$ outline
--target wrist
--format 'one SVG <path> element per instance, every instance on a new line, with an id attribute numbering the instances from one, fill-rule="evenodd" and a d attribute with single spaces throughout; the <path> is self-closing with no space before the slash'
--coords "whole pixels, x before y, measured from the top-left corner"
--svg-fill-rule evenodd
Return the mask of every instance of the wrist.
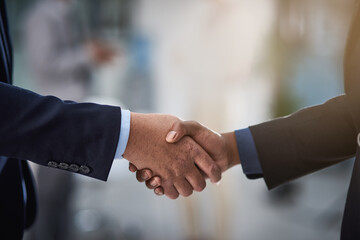
<path id="1" fill-rule="evenodd" d="M 227 133 L 221 134 L 223 137 L 225 141 L 225 145 L 229 163 L 229 168 L 230 168 L 241 163 L 238 151 L 236 139 L 235 132 L 231 132 Z"/>
<path id="2" fill-rule="evenodd" d="M 120 130 L 119 136 L 118 143 L 114 159 L 123 159 L 123 155 L 127 146 L 129 136 L 130 128 L 130 111 L 128 110 L 121 109 L 121 113 Z"/>
<path id="3" fill-rule="evenodd" d="M 140 127 L 139 124 L 139 118 L 141 114 L 130 112 L 130 124 L 131 126 L 128 139 L 127 145 L 125 150 L 123 154 L 123 157 L 128 160 L 130 160 L 134 153 L 136 149 L 136 143 L 138 142 L 137 137 L 138 139 L 138 133 L 137 133 Z"/>
<path id="4" fill-rule="evenodd" d="M 128 160 L 132 163 L 139 169 L 149 167 L 146 162 L 149 157 L 148 154 L 154 152 L 154 145 L 166 143 L 165 139 L 166 135 L 173 124 L 178 118 L 169 115 L 151 114 L 146 114 L 130 112 L 130 123 L 131 127 L 130 129 L 128 142 L 123 157 Z"/>

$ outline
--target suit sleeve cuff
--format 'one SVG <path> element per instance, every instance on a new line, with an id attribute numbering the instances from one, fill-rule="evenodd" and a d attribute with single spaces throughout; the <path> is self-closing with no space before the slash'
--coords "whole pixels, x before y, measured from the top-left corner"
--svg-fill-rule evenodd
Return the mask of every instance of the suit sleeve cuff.
<path id="1" fill-rule="evenodd" d="M 115 155 L 115 159 L 122 159 L 128 142 L 130 130 L 130 117 L 131 115 L 129 110 L 125 110 L 121 109 L 121 115 L 120 132 L 118 144 L 117 149 Z"/>
<path id="2" fill-rule="evenodd" d="M 263 173 L 258 156 L 253 138 L 251 132 L 249 128 L 239 130 L 235 131 L 235 133 L 237 144 L 240 159 L 243 171 L 247 178 L 252 179 L 256 179 L 262 177 L 263 177 Z"/>

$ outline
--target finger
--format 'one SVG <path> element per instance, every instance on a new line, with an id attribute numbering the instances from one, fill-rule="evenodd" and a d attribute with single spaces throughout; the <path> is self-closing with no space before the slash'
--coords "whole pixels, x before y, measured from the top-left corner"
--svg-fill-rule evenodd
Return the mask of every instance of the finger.
<path id="1" fill-rule="evenodd" d="M 192 126 L 191 122 L 187 121 L 178 121 L 174 123 L 171 129 L 171 130 L 166 137 L 166 141 L 170 143 L 174 143 L 179 141 L 181 139 L 186 135 L 192 135 L 195 133 L 193 132 L 194 128 Z"/>
<path id="2" fill-rule="evenodd" d="M 178 142 L 181 139 L 186 135 L 190 136 L 195 139 L 200 137 L 202 138 L 206 136 L 200 136 L 204 134 L 207 136 L 211 136 L 212 132 L 213 134 L 214 132 L 195 121 L 178 121 L 173 124 L 173 126 L 167 136 L 166 139 L 167 142 L 172 143 Z"/>
<path id="3" fill-rule="evenodd" d="M 164 182 L 162 186 L 164 190 L 164 193 L 168 198 L 173 199 L 177 199 L 179 196 L 179 194 L 173 184 L 169 182 Z"/>
<path id="4" fill-rule="evenodd" d="M 196 164 L 201 171 L 202 171 L 210 178 L 211 182 L 215 183 L 221 180 L 221 170 L 215 162 L 208 154 L 205 150 L 198 146 L 193 152 L 193 156 L 195 164 Z"/>
<path id="5" fill-rule="evenodd" d="M 129 162 L 129 170 L 134 173 L 134 172 L 138 171 L 137 170 L 136 166 Z"/>
<path id="6" fill-rule="evenodd" d="M 154 193 L 159 196 L 165 195 L 164 194 L 164 190 L 161 186 L 159 187 L 158 187 L 154 189 Z"/>
<path id="7" fill-rule="evenodd" d="M 183 179 L 174 183 L 174 185 L 179 194 L 185 197 L 186 197 L 190 196 L 193 192 L 193 189 L 189 182 L 185 179 Z"/>
<path id="8" fill-rule="evenodd" d="M 194 191 L 200 192 L 204 190 L 206 186 L 206 184 L 205 177 L 196 169 L 193 171 L 187 176 L 186 177 L 187 180 L 192 187 Z"/>
<path id="9" fill-rule="evenodd" d="M 155 176 L 150 179 L 146 181 L 146 186 L 150 189 L 155 189 L 155 188 L 160 186 L 161 184 L 161 178 L 157 176 Z"/>
<path id="10" fill-rule="evenodd" d="M 203 147 L 206 151 L 211 152 L 213 148 L 219 146 L 219 140 L 220 134 L 212 130 L 207 128 L 201 124 L 195 121 L 177 121 L 173 126 L 167 136 L 165 140 L 169 143 L 175 143 L 182 139 L 183 137 L 187 135 L 191 137 Z"/>
<path id="11" fill-rule="evenodd" d="M 152 176 L 152 171 L 148 169 L 141 169 L 143 170 L 138 170 L 136 173 L 136 177 L 139 182 L 143 182 L 150 179 Z"/>
<path id="12" fill-rule="evenodd" d="M 178 131 L 173 130 L 169 132 L 166 137 L 166 141 L 169 143 L 174 143 L 180 140 L 184 135 L 185 134 L 179 134 L 179 131 Z"/>

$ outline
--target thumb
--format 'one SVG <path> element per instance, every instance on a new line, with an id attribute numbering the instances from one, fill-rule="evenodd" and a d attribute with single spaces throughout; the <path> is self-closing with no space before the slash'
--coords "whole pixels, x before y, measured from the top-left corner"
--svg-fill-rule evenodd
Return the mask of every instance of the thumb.
<path id="1" fill-rule="evenodd" d="M 166 141 L 169 143 L 175 143 L 179 141 L 186 135 L 191 135 L 192 133 L 191 128 L 190 130 L 187 124 L 186 125 L 183 121 L 179 121 L 175 123 L 174 123 L 172 127 L 166 137 Z"/>
<path id="2" fill-rule="evenodd" d="M 136 166 L 133 164 L 129 162 L 129 170 L 132 172 L 136 172 L 138 170 Z"/>

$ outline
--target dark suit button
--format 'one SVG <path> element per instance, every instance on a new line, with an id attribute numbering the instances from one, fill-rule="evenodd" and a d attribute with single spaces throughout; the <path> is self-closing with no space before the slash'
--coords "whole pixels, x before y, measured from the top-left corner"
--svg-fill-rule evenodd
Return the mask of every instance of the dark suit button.
<path id="1" fill-rule="evenodd" d="M 76 164 L 72 164 L 69 166 L 69 170 L 73 172 L 78 172 L 79 170 L 79 166 Z"/>
<path id="2" fill-rule="evenodd" d="M 60 163 L 59 166 L 60 169 L 67 170 L 69 168 L 69 164 L 65 163 Z"/>
<path id="3" fill-rule="evenodd" d="M 359 148 L 360 146 L 360 132 L 357 137 L 357 141 Z"/>
<path id="4" fill-rule="evenodd" d="M 81 165 L 79 169 L 79 172 L 83 174 L 87 174 L 90 173 L 90 168 L 85 165 Z"/>
<path id="5" fill-rule="evenodd" d="M 57 168 L 59 164 L 57 162 L 53 161 L 49 161 L 48 164 L 49 167 Z"/>

